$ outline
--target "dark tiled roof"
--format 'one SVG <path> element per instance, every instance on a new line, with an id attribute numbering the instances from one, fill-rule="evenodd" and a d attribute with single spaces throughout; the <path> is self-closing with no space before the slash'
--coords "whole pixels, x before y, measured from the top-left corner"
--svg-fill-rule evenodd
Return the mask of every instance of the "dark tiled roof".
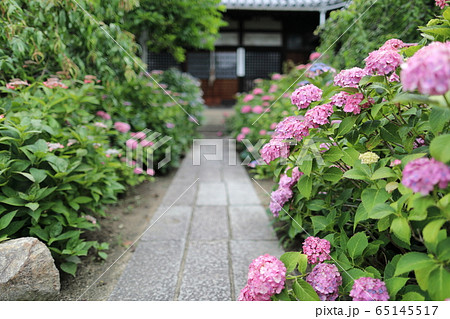
<path id="1" fill-rule="evenodd" d="M 280 11 L 287 10 L 295 10 L 300 11 L 336 9 L 337 8 L 342 7 L 349 1 L 341 0 L 222 0 L 222 4 L 226 6 L 228 10 L 229 9 L 254 10 L 276 10 Z"/>

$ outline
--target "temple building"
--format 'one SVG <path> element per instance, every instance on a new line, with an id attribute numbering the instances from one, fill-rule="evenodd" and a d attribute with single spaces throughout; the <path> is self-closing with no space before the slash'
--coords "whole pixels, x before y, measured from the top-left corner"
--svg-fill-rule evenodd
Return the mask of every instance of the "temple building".
<path id="1" fill-rule="evenodd" d="M 330 11 L 341 8 L 346 5 L 348 1 L 336 0 L 221 0 L 228 10 L 224 14 L 224 20 L 229 24 L 220 30 L 220 36 L 215 45 L 215 51 L 188 51 L 185 63 L 178 64 L 170 54 L 166 53 L 154 54 L 150 53 L 144 58 L 147 62 L 150 70 L 160 69 L 164 70 L 173 67 L 177 67 L 201 80 L 206 104 L 212 106 L 233 104 L 236 93 L 250 90 L 253 85 L 253 80 L 257 78 L 268 78 L 272 73 L 282 73 L 283 63 L 289 60 L 296 64 L 307 62 L 308 56 L 318 44 L 317 39 L 313 34 L 314 30 L 324 22 Z"/>

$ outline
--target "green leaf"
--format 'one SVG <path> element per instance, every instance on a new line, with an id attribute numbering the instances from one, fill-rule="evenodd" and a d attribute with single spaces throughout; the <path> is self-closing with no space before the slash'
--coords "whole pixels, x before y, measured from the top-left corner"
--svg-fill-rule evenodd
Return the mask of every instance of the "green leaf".
<path id="1" fill-rule="evenodd" d="M 108 254 L 104 252 L 100 251 L 101 252 L 98 252 L 99 257 L 100 257 L 104 260 L 106 260 L 108 258 Z"/>
<path id="2" fill-rule="evenodd" d="M 398 129 L 396 127 L 390 126 L 389 125 L 389 124 L 385 126 L 380 128 L 381 137 L 385 140 L 392 143 L 402 144 L 402 141 L 397 132 Z"/>
<path id="3" fill-rule="evenodd" d="M 35 182 L 35 180 L 33 176 L 31 174 L 23 172 L 14 172 L 20 174 L 27 178 L 28 179 L 32 182 Z"/>
<path id="4" fill-rule="evenodd" d="M 376 205 L 385 203 L 390 197 L 390 194 L 384 189 L 369 189 L 365 188 L 361 195 L 362 202 L 365 208 L 369 215 L 370 216 L 372 210 Z"/>
<path id="5" fill-rule="evenodd" d="M 15 216 L 17 212 L 17 210 L 10 212 L 4 215 L 0 218 L 0 230 L 4 229 L 7 227 L 8 227 L 12 220 Z"/>
<path id="6" fill-rule="evenodd" d="M 343 154 L 342 161 L 346 164 L 352 167 L 354 166 L 355 162 L 355 161 L 359 161 L 359 157 L 360 153 L 353 148 L 347 148 L 343 150 Z"/>
<path id="7" fill-rule="evenodd" d="M 92 201 L 92 198 L 84 196 L 79 196 L 74 199 L 74 202 L 81 204 L 83 204 L 88 203 Z"/>
<path id="8" fill-rule="evenodd" d="M 384 203 L 382 203 L 374 206 L 372 210 L 370 211 L 369 216 L 370 218 L 375 219 L 380 219 L 395 213 L 397 212 L 390 206 Z"/>
<path id="9" fill-rule="evenodd" d="M 35 210 L 39 208 L 39 203 L 27 203 L 25 206 L 29 208 L 33 211 L 37 211 Z"/>
<path id="10" fill-rule="evenodd" d="M 303 174 L 297 183 L 297 187 L 302 195 L 308 199 L 310 198 L 312 189 L 312 179 L 311 177 Z"/>
<path id="11" fill-rule="evenodd" d="M 356 121 L 356 118 L 358 117 L 353 116 L 351 117 L 345 117 L 339 125 L 337 136 L 343 136 L 352 130 L 353 127 Z"/>
<path id="12" fill-rule="evenodd" d="M 314 236 L 315 235 L 319 232 L 327 228 L 328 225 L 330 224 L 326 217 L 322 216 L 312 216 L 311 219 L 313 227 L 314 232 Z"/>
<path id="13" fill-rule="evenodd" d="M 362 254 L 364 250 L 368 245 L 368 241 L 366 236 L 363 232 L 359 232 L 352 236 L 347 243 L 347 250 L 351 258 L 354 259 L 362 255 Z"/>
<path id="14" fill-rule="evenodd" d="M 47 176 L 47 171 L 45 170 L 38 169 L 34 168 L 30 168 L 30 172 L 34 179 L 36 183 L 41 183 Z"/>
<path id="15" fill-rule="evenodd" d="M 359 222 L 362 221 L 366 220 L 368 218 L 368 214 L 363 204 L 361 203 L 358 207 L 356 211 L 354 221 L 354 225 L 353 230 L 355 230 Z"/>
<path id="16" fill-rule="evenodd" d="M 386 167 L 382 167 L 378 169 L 372 174 L 371 179 L 374 180 L 392 177 L 397 177 L 397 176 L 391 168 Z"/>
<path id="17" fill-rule="evenodd" d="M 426 298 L 422 295 L 416 292 L 411 291 L 403 295 L 402 300 L 403 301 L 424 301 L 425 299 Z"/>
<path id="18" fill-rule="evenodd" d="M 367 175 L 365 171 L 364 171 L 359 168 L 353 168 L 353 169 L 346 171 L 343 175 L 344 178 L 360 180 L 364 180 L 368 179 L 369 176 Z"/>
<path id="19" fill-rule="evenodd" d="M 434 220 L 430 222 L 424 227 L 423 232 L 423 237 L 426 243 L 436 243 L 437 236 L 439 231 L 442 226 L 446 221 L 445 219 L 437 219 L 439 220 Z"/>
<path id="20" fill-rule="evenodd" d="M 411 233 L 411 229 L 410 227 L 407 219 L 403 217 L 397 217 L 392 221 L 390 230 L 394 233 L 397 238 L 404 242 L 408 244 L 410 243 Z"/>
<path id="21" fill-rule="evenodd" d="M 302 160 L 298 167 L 299 167 L 300 171 L 304 173 L 304 174 L 309 176 L 311 172 L 312 168 L 312 160 L 310 159 L 306 159 Z"/>
<path id="22" fill-rule="evenodd" d="M 339 168 L 335 167 L 330 167 L 325 170 L 323 174 L 323 179 L 327 181 L 329 181 L 335 183 L 341 180 L 343 176 L 343 172 Z"/>
<path id="23" fill-rule="evenodd" d="M 306 274 L 306 272 L 308 264 L 308 259 L 307 255 L 303 254 L 301 254 L 299 260 L 298 267 L 298 271 L 303 274 Z"/>
<path id="24" fill-rule="evenodd" d="M 446 108 L 437 107 L 433 107 L 430 114 L 429 118 L 430 126 L 431 131 L 435 134 L 437 134 L 441 132 L 446 124 L 450 121 L 450 109 Z"/>
<path id="25" fill-rule="evenodd" d="M 77 264 L 73 262 L 65 262 L 60 265 L 61 270 L 75 277 L 75 276 L 77 269 Z"/>
<path id="26" fill-rule="evenodd" d="M 323 160 L 331 162 L 335 162 L 337 161 L 343 157 L 343 153 L 338 146 L 331 146 L 322 156 Z"/>
<path id="27" fill-rule="evenodd" d="M 320 301 L 320 299 L 315 291 L 310 284 L 309 284 L 305 281 L 299 278 L 293 283 L 293 289 L 296 296 L 298 300 L 303 301 Z"/>
<path id="28" fill-rule="evenodd" d="M 280 258 L 280 259 L 284 264 L 286 268 L 286 273 L 289 273 L 293 271 L 297 266 L 300 259 L 301 252 L 285 252 Z"/>
<path id="29" fill-rule="evenodd" d="M 381 123 L 381 121 L 377 120 L 372 120 L 364 122 L 361 126 L 361 131 L 367 135 L 369 135 L 374 132 L 375 132 L 378 127 L 380 127 Z"/>
<path id="30" fill-rule="evenodd" d="M 435 264 L 431 258 L 427 255 L 423 253 L 415 252 L 409 252 L 401 257 L 398 262 L 397 265 L 394 276 L 396 276 L 415 270 L 424 268 L 431 267 Z"/>
<path id="31" fill-rule="evenodd" d="M 450 273 L 442 266 L 438 267 L 440 268 L 435 269 L 430 273 L 429 280 L 429 287 L 428 292 L 433 300 L 442 301 L 447 298 L 450 298 Z"/>
<path id="32" fill-rule="evenodd" d="M 446 261 L 450 260 L 450 237 L 439 242 L 437 246 L 437 255 L 438 259 L 442 261 Z"/>
<path id="33" fill-rule="evenodd" d="M 432 266 L 418 269 L 414 270 L 414 274 L 416 278 L 418 284 L 421 289 L 425 291 L 428 290 L 429 278 L 430 273 L 439 266 L 435 264 Z"/>
<path id="34" fill-rule="evenodd" d="M 19 198 L 7 198 L 0 200 L 0 202 L 2 202 L 9 205 L 16 206 L 24 206 L 25 202 L 25 201 Z"/>
<path id="35" fill-rule="evenodd" d="M 446 163 L 450 162 L 450 134 L 445 134 L 447 135 L 442 135 L 435 138 L 432 141 L 429 148 L 431 156 L 437 160 Z"/>
<path id="36" fill-rule="evenodd" d="M 388 290 L 389 295 L 391 300 L 394 300 L 399 290 L 404 287 L 404 286 L 409 279 L 410 278 L 398 277 L 392 277 L 392 278 L 385 280 L 386 287 Z"/>

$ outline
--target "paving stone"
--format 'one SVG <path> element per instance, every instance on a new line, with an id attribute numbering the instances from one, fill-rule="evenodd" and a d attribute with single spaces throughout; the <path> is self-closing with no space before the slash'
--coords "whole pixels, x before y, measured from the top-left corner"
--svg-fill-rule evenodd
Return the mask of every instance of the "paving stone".
<path id="1" fill-rule="evenodd" d="M 240 165 L 228 165 L 230 166 L 225 166 L 223 169 L 223 178 L 225 182 L 243 182 L 247 183 L 252 180 L 250 180 L 247 173 L 244 168 L 239 166 Z"/>
<path id="2" fill-rule="evenodd" d="M 259 240 L 273 240 L 275 237 L 273 230 L 269 223 L 268 217 L 264 209 L 261 205 L 255 205 L 251 206 L 230 206 L 229 209 L 232 239 Z"/>
<path id="3" fill-rule="evenodd" d="M 227 210 L 225 206 L 202 206 L 194 208 L 194 210 L 189 240 L 224 240 L 228 239 L 229 234 L 228 229 L 228 223 Z"/>
<path id="4" fill-rule="evenodd" d="M 238 297 L 241 289 L 246 285 L 249 265 L 253 260 L 261 255 L 268 254 L 272 255 L 278 258 L 284 253 L 283 249 L 279 245 L 278 241 L 274 240 L 268 241 L 257 241 L 235 240 L 231 240 L 230 244 L 232 265 L 234 280 L 234 285 L 236 298 Z"/>
<path id="5" fill-rule="evenodd" d="M 138 301 L 147 301 L 170 300 L 174 299 L 177 283 L 177 278 L 185 246 L 185 240 L 170 241 L 150 241 L 144 243 L 140 242 L 133 256 L 110 297 L 109 300 Z"/>
<path id="6" fill-rule="evenodd" d="M 202 182 L 221 182 L 222 180 L 222 167 L 205 167 L 200 171 L 199 176 L 199 181 Z"/>
<path id="7" fill-rule="evenodd" d="M 192 208 L 187 206 L 174 206 L 169 209 L 161 207 L 156 211 L 150 223 L 151 226 L 142 237 L 143 241 L 150 240 L 154 241 L 165 240 L 177 240 L 186 238 L 191 217 L 192 212 Z"/>
<path id="8" fill-rule="evenodd" d="M 174 180 L 168 189 L 164 198 L 162 201 L 161 206 L 167 207 L 172 205 L 175 206 L 189 206 L 194 204 L 199 182 L 200 181 L 196 179 L 186 180 L 187 181 L 176 183 Z"/>
<path id="9" fill-rule="evenodd" d="M 230 181 L 225 184 L 227 184 L 228 198 L 230 205 L 259 205 L 260 201 L 253 187 L 247 177 L 247 181 L 240 181 L 238 182 L 234 181 L 232 182 Z"/>
<path id="10" fill-rule="evenodd" d="M 231 288 L 229 276 L 228 253 L 227 241 L 221 241 L 209 242 L 201 241 L 190 241 L 188 247 L 188 251 L 184 268 L 179 297 L 178 300 L 212 300 L 216 301 L 225 300 L 231 300 Z"/>
<path id="11" fill-rule="evenodd" d="M 196 205 L 215 206 L 223 206 L 227 205 L 227 197 L 224 183 L 204 183 L 200 182 L 197 197 Z"/>

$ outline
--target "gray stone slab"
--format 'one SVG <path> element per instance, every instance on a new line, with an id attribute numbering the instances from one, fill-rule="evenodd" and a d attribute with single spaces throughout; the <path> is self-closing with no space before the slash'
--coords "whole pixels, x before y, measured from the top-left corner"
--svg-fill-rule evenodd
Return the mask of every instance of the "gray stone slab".
<path id="1" fill-rule="evenodd" d="M 249 180 L 245 181 L 238 181 L 226 182 L 227 186 L 228 198 L 230 205 L 259 205 L 260 201 L 258 196 Z"/>
<path id="2" fill-rule="evenodd" d="M 164 207 L 160 207 L 155 213 L 149 226 L 152 225 L 142 237 L 143 241 L 149 240 L 153 241 L 186 239 L 192 212 L 192 208 L 185 206 L 174 206 L 168 209 Z"/>
<path id="3" fill-rule="evenodd" d="M 203 167 L 199 174 L 199 178 L 200 182 L 221 182 L 222 180 L 222 167 L 205 167 L 204 169 Z"/>
<path id="4" fill-rule="evenodd" d="M 204 183 L 200 182 L 197 197 L 196 205 L 213 206 L 223 206 L 227 205 L 227 198 L 226 191 L 224 183 Z"/>
<path id="5" fill-rule="evenodd" d="M 228 228 L 228 223 L 227 210 L 225 206 L 202 206 L 194 208 L 192 223 L 189 240 L 224 240 L 228 239 L 229 235 Z"/>
<path id="6" fill-rule="evenodd" d="M 197 191 L 199 184 L 199 180 L 194 179 L 184 180 L 186 181 L 181 182 L 174 180 L 168 189 L 162 201 L 161 206 L 167 207 L 171 205 L 178 206 L 190 206 L 194 204 Z"/>
<path id="7" fill-rule="evenodd" d="M 268 217 L 264 208 L 260 205 L 256 205 L 252 206 L 230 206 L 229 210 L 231 229 L 231 233 L 232 239 L 253 240 L 272 240 L 276 238 L 272 228 L 269 223 Z"/>
<path id="8" fill-rule="evenodd" d="M 174 300 L 177 283 L 177 278 L 185 246 L 185 240 L 178 240 L 176 241 L 150 241 L 145 243 L 141 242 L 135 252 L 126 269 L 119 280 L 109 299 L 115 301 L 123 301 L 127 300 L 136 301 Z"/>
<path id="9" fill-rule="evenodd" d="M 270 241 L 254 241 L 232 240 L 230 244 L 232 264 L 234 279 L 235 294 L 237 298 L 241 289 L 246 285 L 249 265 L 254 259 L 262 255 L 267 254 L 272 255 L 278 258 L 284 253 L 284 250 L 279 246 L 278 241 L 274 240 Z"/>
<path id="10" fill-rule="evenodd" d="M 223 175 L 224 181 L 229 182 L 241 182 L 248 183 L 250 180 L 248 175 L 244 168 L 238 165 L 228 165 L 230 166 L 225 166 L 223 169 Z"/>
<path id="11" fill-rule="evenodd" d="M 200 241 L 190 241 L 188 247 L 188 251 L 184 268 L 179 297 L 178 300 L 201 300 L 216 301 L 231 300 L 231 287 L 229 275 L 228 254 L 227 241 L 221 241 L 210 242 Z"/>

